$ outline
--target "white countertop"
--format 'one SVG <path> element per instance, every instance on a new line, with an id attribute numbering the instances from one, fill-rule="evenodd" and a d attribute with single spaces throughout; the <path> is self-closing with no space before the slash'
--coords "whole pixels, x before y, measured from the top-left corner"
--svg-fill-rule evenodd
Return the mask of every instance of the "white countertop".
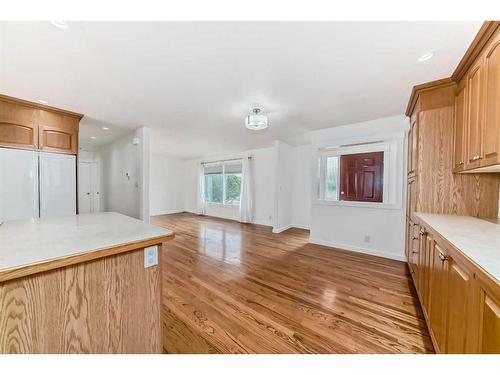
<path id="1" fill-rule="evenodd" d="M 0 225 L 0 272 L 7 269 L 11 269 L 33 264 L 38 264 L 51 260 L 118 246 L 159 237 L 170 236 L 174 233 L 167 229 L 145 223 L 139 220 L 120 214 L 112 212 L 84 214 L 47 219 L 39 219 L 8 221 Z"/>
<path id="2" fill-rule="evenodd" d="M 424 221 L 462 252 L 474 262 L 499 281 L 500 281 L 500 225 L 484 220 L 468 216 L 463 216 L 421 213 L 414 214 Z"/>

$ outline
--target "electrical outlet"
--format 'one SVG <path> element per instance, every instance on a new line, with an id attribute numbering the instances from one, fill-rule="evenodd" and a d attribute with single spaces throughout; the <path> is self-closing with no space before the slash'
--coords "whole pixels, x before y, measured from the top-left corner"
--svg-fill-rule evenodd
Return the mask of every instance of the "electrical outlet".
<path id="1" fill-rule="evenodd" d="M 369 235 L 365 235 L 364 240 L 365 243 L 369 243 L 371 241 L 371 237 Z"/>
<path id="2" fill-rule="evenodd" d="M 146 268 L 157 265 L 158 263 L 158 246 L 154 246 L 146 247 L 144 250 L 144 268 Z"/>

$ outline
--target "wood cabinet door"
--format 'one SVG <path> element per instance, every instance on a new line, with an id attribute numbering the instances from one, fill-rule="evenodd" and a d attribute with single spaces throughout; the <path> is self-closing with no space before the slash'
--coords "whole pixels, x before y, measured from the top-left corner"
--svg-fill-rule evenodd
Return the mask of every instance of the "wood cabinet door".
<path id="1" fill-rule="evenodd" d="M 479 348 L 479 353 L 496 354 L 500 354 L 500 294 L 498 291 L 498 283 L 494 290 L 487 290 L 482 287 L 480 288 L 479 307 L 479 338 L 478 342 Z"/>
<path id="2" fill-rule="evenodd" d="M 430 299 L 432 291 L 430 288 L 430 281 L 432 268 L 432 257 L 433 255 L 435 242 L 431 233 L 426 233 L 425 238 L 425 245 L 423 249 L 423 259 L 421 269 L 421 276 L 422 280 L 421 284 L 422 292 L 422 302 L 424 313 L 428 318 L 429 307 L 430 303 Z"/>
<path id="3" fill-rule="evenodd" d="M 467 115 L 466 112 L 466 79 L 459 85 L 455 99 L 454 140 L 454 153 L 453 172 L 459 172 L 463 170 L 465 165 L 465 128 Z"/>
<path id="4" fill-rule="evenodd" d="M 38 136 L 36 120 L 36 110 L 30 107 L 8 102 L 0 101 L 0 146 L 12 147 L 17 148 L 36 149 L 38 146 Z"/>
<path id="5" fill-rule="evenodd" d="M 408 217 L 406 220 L 406 227 L 405 246 L 405 254 L 407 262 L 411 261 L 409 255 L 411 251 L 412 237 L 412 231 L 413 223 Z"/>
<path id="6" fill-rule="evenodd" d="M 428 272 L 426 263 L 427 243 L 427 237 L 428 233 L 421 224 L 419 227 L 419 245 L 418 264 L 419 276 L 418 281 L 419 283 L 417 287 L 419 291 L 420 300 L 423 305 L 426 293 L 426 280 Z"/>
<path id="7" fill-rule="evenodd" d="M 406 206 L 407 216 L 412 219 L 412 214 L 416 211 L 417 197 L 417 183 L 416 177 L 412 177 L 414 178 L 409 179 L 407 183 L 407 198 L 406 196 L 407 202 Z"/>
<path id="8" fill-rule="evenodd" d="M 480 60 L 471 70 L 471 71 L 467 77 L 467 124 L 467 135 L 465 169 L 472 169 L 480 166 L 480 160 L 482 153 L 482 127 L 483 113 L 482 109 L 483 99 L 483 60 Z"/>
<path id="9" fill-rule="evenodd" d="M 417 165 L 418 145 L 418 116 L 415 116 L 412 120 L 410 127 L 408 141 L 408 162 L 407 160 L 408 168 L 408 176 L 411 177 L 415 176 L 416 172 Z"/>
<path id="10" fill-rule="evenodd" d="M 474 321 L 477 317 L 477 313 L 474 309 L 473 292 L 473 271 L 464 264 L 455 259 L 450 257 L 448 260 L 448 280 L 447 303 L 446 334 L 446 353 L 469 353 L 474 350 L 474 342 L 473 344 L 474 333 L 472 332 Z"/>
<path id="11" fill-rule="evenodd" d="M 435 348 L 439 353 L 444 353 L 445 351 L 446 326 L 447 288 L 448 264 L 446 260 L 446 250 L 442 245 L 435 241 L 432 247 L 431 266 L 431 271 L 430 284 L 429 288 L 431 291 L 428 315 L 430 333 L 434 340 Z"/>
<path id="12" fill-rule="evenodd" d="M 73 154 L 77 154 L 78 130 L 78 119 L 70 116 L 66 116 L 41 110 L 39 112 L 39 149 L 46 151 Z"/>
<path id="13" fill-rule="evenodd" d="M 500 33 L 498 33 L 496 39 L 485 56 L 484 67 L 485 84 L 484 85 L 484 115 L 483 138 L 483 158 L 481 161 L 481 166 L 486 166 L 496 164 L 500 162 L 498 157 L 500 152 Z"/>

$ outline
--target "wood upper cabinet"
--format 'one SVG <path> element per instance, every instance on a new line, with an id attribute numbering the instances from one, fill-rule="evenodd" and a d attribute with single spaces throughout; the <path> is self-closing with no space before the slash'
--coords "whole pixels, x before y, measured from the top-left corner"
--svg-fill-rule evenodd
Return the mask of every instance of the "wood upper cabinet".
<path id="1" fill-rule="evenodd" d="M 500 34 L 498 34 L 492 45 L 487 51 L 484 61 L 484 108 L 483 141 L 483 150 L 481 166 L 487 166 L 500 163 L 499 152 L 500 154 Z"/>
<path id="2" fill-rule="evenodd" d="M 17 148 L 40 149 L 46 151 L 73 154 L 77 154 L 77 149 L 79 122 L 83 115 L 37 104 L 23 100 L 10 97 L 4 95 L 0 95 L 0 146 Z"/>
<path id="3" fill-rule="evenodd" d="M 463 170 L 465 165 L 465 134 L 467 114 L 466 95 L 467 91 L 466 82 L 465 80 L 458 86 L 455 98 L 454 119 L 454 137 L 453 172 L 459 172 Z"/>
<path id="4" fill-rule="evenodd" d="M 479 167 L 482 153 L 482 129 L 483 113 L 482 109 L 483 101 L 483 68 L 482 61 L 478 61 L 472 68 L 466 79 L 467 95 L 467 106 L 466 137 L 466 146 L 465 165 L 466 169 L 471 169 Z"/>
<path id="5" fill-rule="evenodd" d="M 72 154 L 77 154 L 78 128 L 78 124 L 79 120 L 73 117 L 60 115 L 45 111 L 40 111 L 39 118 L 39 146 L 40 150 Z"/>
<path id="6" fill-rule="evenodd" d="M 430 270 L 431 274 L 429 288 L 431 292 L 430 297 L 428 314 L 429 324 L 429 328 L 437 351 L 441 353 L 445 352 L 446 326 L 446 318 L 448 278 L 447 277 L 448 271 L 447 254 L 445 248 L 437 242 L 434 242 L 432 249 Z"/>
<path id="7" fill-rule="evenodd" d="M 36 119 L 36 110 L 27 106 L 20 106 L 17 104 L 5 101 L 0 101 L 0 145 L 8 147 L 35 149 L 38 147 L 38 129 Z"/>

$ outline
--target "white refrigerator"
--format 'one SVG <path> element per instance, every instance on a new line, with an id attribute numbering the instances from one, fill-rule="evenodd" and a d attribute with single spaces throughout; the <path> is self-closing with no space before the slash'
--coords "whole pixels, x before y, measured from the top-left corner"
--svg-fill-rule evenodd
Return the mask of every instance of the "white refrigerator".
<path id="1" fill-rule="evenodd" d="M 76 211 L 76 156 L 17 149 L 0 148 L 0 222 L 4 221 L 42 217 L 52 217 L 68 215 L 74 215 Z"/>

